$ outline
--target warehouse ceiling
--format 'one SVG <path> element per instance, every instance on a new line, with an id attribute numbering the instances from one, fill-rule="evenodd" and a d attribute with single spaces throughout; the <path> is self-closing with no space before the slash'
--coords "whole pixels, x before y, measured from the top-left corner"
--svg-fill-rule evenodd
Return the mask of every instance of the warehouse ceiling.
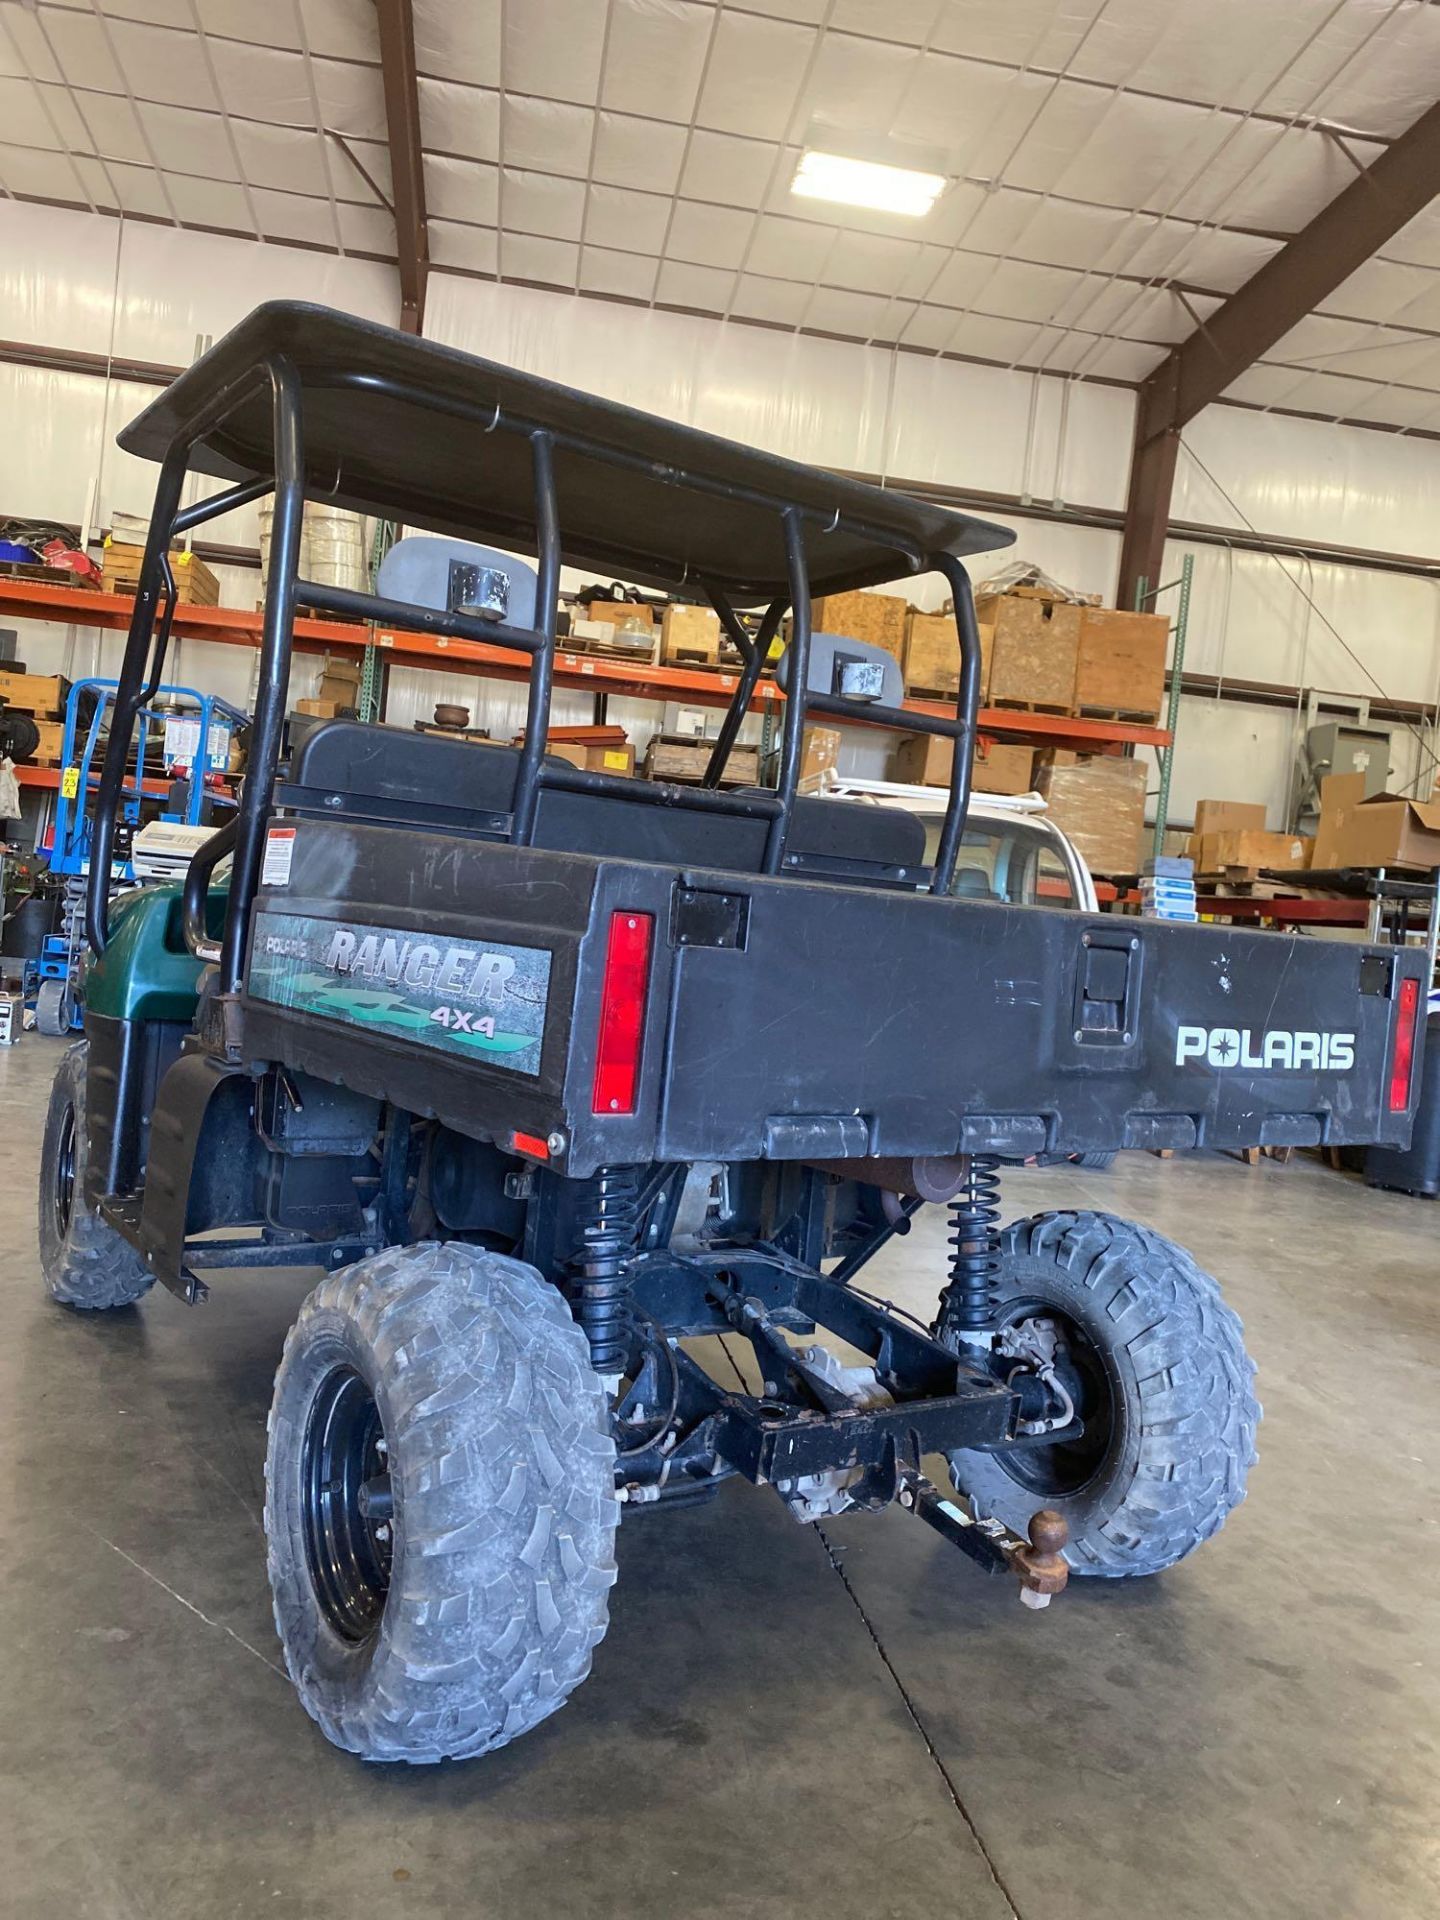
<path id="1" fill-rule="evenodd" d="M 1131 382 L 1140 380 L 1434 102 L 1440 90 L 1440 7 L 1418 0 L 859 0 L 413 0 L 430 259 L 441 268 L 1021 367 Z M 393 260 L 397 251 L 375 4 L 361 0 L 0 0 L 0 185 L 10 195 Z M 1407 428 L 1440 426 L 1440 213 L 1418 217 L 1229 390 L 1251 404 Z M 814 124 L 940 148 L 950 184 L 919 221 L 798 199 L 789 191 L 801 145 Z"/>

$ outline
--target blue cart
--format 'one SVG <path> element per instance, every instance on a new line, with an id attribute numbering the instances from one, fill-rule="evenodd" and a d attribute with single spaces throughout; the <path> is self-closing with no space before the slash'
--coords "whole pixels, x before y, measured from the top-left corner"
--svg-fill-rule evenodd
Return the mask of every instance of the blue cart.
<path id="1" fill-rule="evenodd" d="M 221 698 L 188 687 L 167 685 L 157 688 L 150 702 L 140 710 L 128 752 L 111 872 L 117 891 L 158 875 L 135 842 L 157 820 L 181 831 L 171 836 L 172 845 L 205 838 L 213 811 L 234 807 L 233 796 L 207 786 L 206 776 L 226 772 L 236 731 L 249 723 L 246 713 Z M 57 1036 L 83 1027 L 78 961 L 83 943 L 84 891 L 90 863 L 93 792 L 98 783 L 118 681 L 92 678 L 74 682 L 67 700 L 61 753 L 62 773 L 49 858 L 50 871 L 64 880 L 60 927 L 45 938 L 40 955 L 28 968 L 27 999 L 33 999 L 37 1030 Z M 164 770 L 172 785 L 157 814 L 154 795 L 145 794 L 145 763 L 158 738 L 163 741 Z"/>

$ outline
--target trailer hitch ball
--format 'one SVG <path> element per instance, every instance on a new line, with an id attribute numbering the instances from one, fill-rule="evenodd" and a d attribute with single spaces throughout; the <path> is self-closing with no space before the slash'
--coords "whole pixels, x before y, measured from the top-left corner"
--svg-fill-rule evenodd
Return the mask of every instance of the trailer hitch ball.
<path id="1" fill-rule="evenodd" d="M 1062 1515 L 1051 1509 L 1042 1508 L 1033 1515 L 1029 1523 L 1029 1544 L 1014 1548 L 1009 1557 L 1021 1583 L 1020 1597 L 1023 1604 L 1037 1610 L 1048 1607 L 1052 1595 L 1063 1591 L 1068 1579 L 1069 1567 L 1062 1554 L 1068 1541 L 1068 1525 Z"/>

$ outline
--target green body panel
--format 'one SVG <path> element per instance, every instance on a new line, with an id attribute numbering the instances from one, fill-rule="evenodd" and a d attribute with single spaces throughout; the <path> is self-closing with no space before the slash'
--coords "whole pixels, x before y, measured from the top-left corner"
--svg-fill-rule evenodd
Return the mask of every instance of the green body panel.
<path id="1" fill-rule="evenodd" d="M 86 1009 L 116 1019 L 184 1021 L 193 1020 L 201 963 L 186 948 L 182 933 L 181 886 L 178 882 L 143 887 L 119 896 L 110 905 L 110 936 L 104 956 L 87 960 L 81 993 Z M 209 896 L 207 920 L 216 932 L 224 916 L 226 892 L 214 889 Z"/>

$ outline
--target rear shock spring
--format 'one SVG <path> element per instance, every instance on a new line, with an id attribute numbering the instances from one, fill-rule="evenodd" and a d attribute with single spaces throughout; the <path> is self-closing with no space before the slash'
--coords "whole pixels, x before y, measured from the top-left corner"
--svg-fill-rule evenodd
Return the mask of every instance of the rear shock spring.
<path id="1" fill-rule="evenodd" d="M 950 1279 L 940 1298 L 935 1333 L 947 1346 L 992 1331 L 995 1306 L 995 1277 L 999 1251 L 1000 1181 L 996 1156 L 970 1155 L 964 1186 L 951 1202 Z"/>
<path id="2" fill-rule="evenodd" d="M 635 1167 L 603 1167 L 594 1175 L 580 1204 L 578 1250 L 570 1263 L 570 1296 L 576 1319 L 589 1340 L 593 1367 L 602 1375 L 619 1374 L 628 1358 L 631 1328 L 630 1274 L 638 1228 L 639 1178 Z"/>

